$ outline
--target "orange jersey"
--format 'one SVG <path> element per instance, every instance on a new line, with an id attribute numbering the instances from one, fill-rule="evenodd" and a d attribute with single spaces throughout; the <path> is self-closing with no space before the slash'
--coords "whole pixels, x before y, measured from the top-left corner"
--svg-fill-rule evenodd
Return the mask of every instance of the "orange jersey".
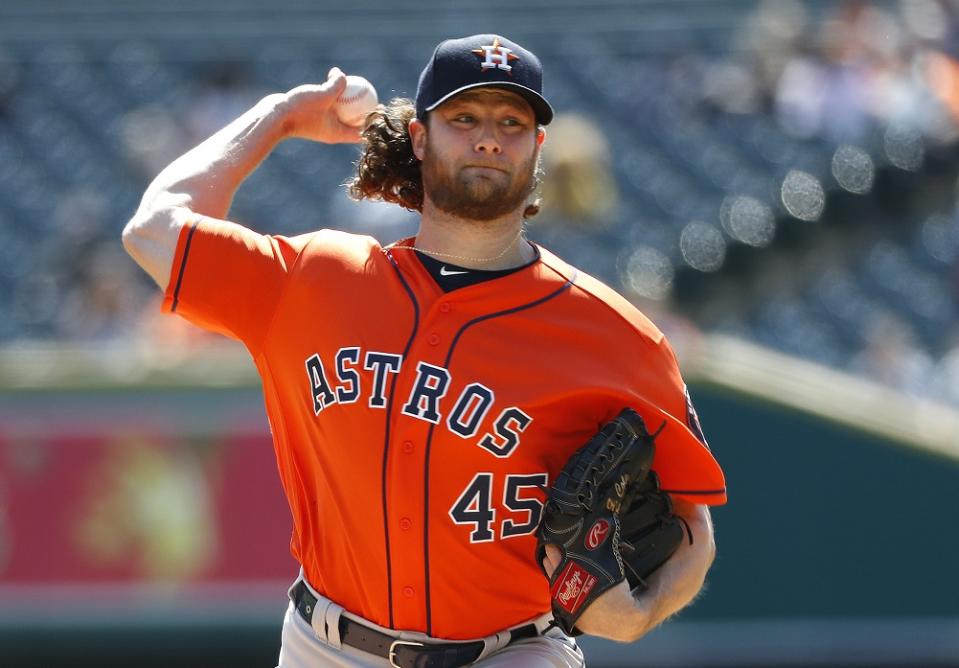
<path id="1" fill-rule="evenodd" d="M 291 549 L 313 587 L 348 610 L 380 625 L 448 639 L 476 639 L 541 615 L 550 609 L 549 585 L 534 557 L 545 491 L 571 455 L 626 405 L 638 410 L 653 431 L 663 424 L 654 465 L 666 490 L 696 503 L 725 503 L 725 479 L 699 432 L 673 352 L 658 329 L 617 293 L 541 248 L 539 261 L 510 275 L 443 293 L 412 251 L 410 239 L 384 249 L 372 238 L 325 230 L 290 238 L 262 235 L 232 223 L 200 217 L 180 234 L 163 306 L 199 325 L 241 339 L 252 354 L 260 374 L 282 483 L 295 521 Z"/>

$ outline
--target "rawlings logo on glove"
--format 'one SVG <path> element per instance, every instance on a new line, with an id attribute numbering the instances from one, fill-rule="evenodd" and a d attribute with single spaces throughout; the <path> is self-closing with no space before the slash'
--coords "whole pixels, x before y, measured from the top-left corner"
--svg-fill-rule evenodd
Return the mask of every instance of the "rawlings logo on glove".
<path id="1" fill-rule="evenodd" d="M 570 614 L 575 614 L 587 598 L 597 582 L 597 578 L 591 575 L 574 562 L 570 562 L 561 575 L 554 583 L 551 590 L 555 601 Z"/>
<path id="2" fill-rule="evenodd" d="M 537 561 L 542 566 L 548 543 L 561 549 L 562 559 L 549 580 L 554 620 L 568 633 L 573 633 L 576 621 L 595 599 L 627 578 L 631 588 L 645 588 L 645 579 L 676 551 L 684 535 L 680 520 L 673 514 L 668 494 L 660 491 L 657 476 L 650 470 L 655 452 L 654 441 L 659 432 L 650 435 L 641 417 L 633 409 L 626 408 L 571 457 L 549 491 L 542 522 L 538 530 Z"/>
<path id="3" fill-rule="evenodd" d="M 606 519 L 600 518 L 591 527 L 587 535 L 585 543 L 587 548 L 591 550 L 597 549 L 604 543 L 610 528 L 610 524 Z"/>

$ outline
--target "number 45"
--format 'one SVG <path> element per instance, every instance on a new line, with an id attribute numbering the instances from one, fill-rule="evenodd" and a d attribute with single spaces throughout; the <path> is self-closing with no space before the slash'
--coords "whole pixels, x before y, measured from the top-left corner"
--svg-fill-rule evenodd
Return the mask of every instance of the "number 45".
<path id="1" fill-rule="evenodd" d="M 496 511 L 491 502 L 492 498 L 493 474 L 485 472 L 476 474 L 473 479 L 450 509 L 449 514 L 454 523 L 474 526 L 470 536 L 470 543 L 490 542 L 496 538 L 492 526 L 496 517 Z M 503 491 L 503 505 L 510 511 L 525 514 L 525 520 L 518 523 L 506 517 L 500 524 L 500 539 L 530 534 L 536 530 L 540 521 L 544 504 L 538 499 L 528 497 L 529 489 L 544 490 L 549 476 L 545 473 L 538 474 L 512 474 L 506 476 Z"/>

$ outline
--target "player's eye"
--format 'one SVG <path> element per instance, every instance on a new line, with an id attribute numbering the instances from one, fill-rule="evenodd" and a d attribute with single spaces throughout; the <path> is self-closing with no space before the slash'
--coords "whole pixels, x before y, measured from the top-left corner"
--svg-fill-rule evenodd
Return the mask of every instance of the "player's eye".
<path id="1" fill-rule="evenodd" d="M 474 121 L 474 117 L 470 114 L 462 113 L 455 116 L 454 119 L 455 122 L 470 123 Z"/>

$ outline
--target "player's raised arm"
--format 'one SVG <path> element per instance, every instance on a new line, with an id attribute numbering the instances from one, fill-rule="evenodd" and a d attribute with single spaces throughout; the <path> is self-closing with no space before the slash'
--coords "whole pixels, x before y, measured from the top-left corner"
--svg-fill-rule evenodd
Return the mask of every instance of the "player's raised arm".
<path id="1" fill-rule="evenodd" d="M 122 237 L 124 246 L 137 263 L 152 277 L 162 290 L 166 288 L 180 230 L 194 213 L 221 219 L 226 216 L 237 188 L 282 140 L 290 138 L 302 138 L 325 143 L 359 142 L 359 128 L 342 124 L 334 110 L 335 103 L 346 85 L 346 78 L 338 68 L 332 68 L 324 84 L 299 86 L 285 93 L 266 96 L 253 107 L 227 126 L 170 164 L 155 178 L 146 191 L 137 212 L 124 228 Z"/>

